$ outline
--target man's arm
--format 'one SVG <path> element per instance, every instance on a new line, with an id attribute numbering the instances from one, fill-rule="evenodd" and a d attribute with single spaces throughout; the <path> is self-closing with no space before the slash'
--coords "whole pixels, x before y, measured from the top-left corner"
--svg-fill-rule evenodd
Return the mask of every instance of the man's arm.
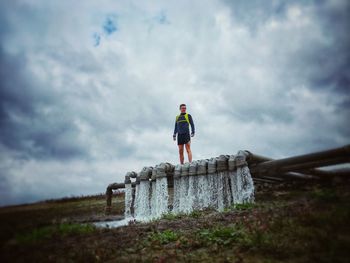
<path id="1" fill-rule="evenodd" d="M 191 115 L 190 114 L 188 115 L 191 127 L 191 135 L 194 136 L 195 132 L 195 126 Z"/>
<path id="2" fill-rule="evenodd" d="M 173 136 L 174 141 L 176 139 L 176 135 L 178 131 L 177 128 L 177 122 L 175 119 L 175 124 Z"/>

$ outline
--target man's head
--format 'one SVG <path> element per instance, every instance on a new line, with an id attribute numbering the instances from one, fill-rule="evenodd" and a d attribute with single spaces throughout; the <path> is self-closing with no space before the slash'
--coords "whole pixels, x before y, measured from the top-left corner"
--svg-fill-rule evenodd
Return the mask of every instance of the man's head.
<path id="1" fill-rule="evenodd" d="M 186 113 L 186 104 L 180 104 L 179 108 L 181 112 L 182 113 Z"/>

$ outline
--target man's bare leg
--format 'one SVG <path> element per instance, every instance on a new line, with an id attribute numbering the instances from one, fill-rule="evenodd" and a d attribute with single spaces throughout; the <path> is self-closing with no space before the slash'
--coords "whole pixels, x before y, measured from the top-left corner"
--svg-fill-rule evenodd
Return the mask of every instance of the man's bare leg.
<path id="1" fill-rule="evenodd" d="M 190 146 L 190 141 L 186 144 L 185 145 L 188 157 L 189 162 L 192 162 L 192 154 Z"/>
<path id="2" fill-rule="evenodd" d="M 184 145 L 178 145 L 179 150 L 180 162 L 182 165 L 184 162 Z"/>

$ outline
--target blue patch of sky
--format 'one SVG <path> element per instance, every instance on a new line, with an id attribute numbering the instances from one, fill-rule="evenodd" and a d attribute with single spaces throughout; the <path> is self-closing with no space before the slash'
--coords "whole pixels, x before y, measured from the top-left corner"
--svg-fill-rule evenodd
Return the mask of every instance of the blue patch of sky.
<path id="1" fill-rule="evenodd" d="M 114 16 L 108 16 L 105 21 L 103 25 L 103 29 L 106 34 L 109 35 L 110 35 L 117 31 L 118 29 L 116 21 L 116 17 Z"/>
<path id="2" fill-rule="evenodd" d="M 98 47 L 101 43 L 103 36 L 107 36 L 111 35 L 119 30 L 118 28 L 117 19 L 117 15 L 115 14 L 108 14 L 103 16 L 105 16 L 105 18 L 101 26 L 102 31 L 95 32 L 92 36 L 93 40 L 93 43 L 94 47 Z"/>
<path id="3" fill-rule="evenodd" d="M 96 47 L 100 45 L 101 38 L 100 34 L 96 33 L 93 34 L 94 46 Z"/>
<path id="4" fill-rule="evenodd" d="M 154 20 L 158 22 L 160 24 L 170 24 L 170 23 L 167 16 L 165 11 L 163 10 L 161 10 L 154 18 Z"/>
<path id="5" fill-rule="evenodd" d="M 170 22 L 166 13 L 163 9 L 154 15 L 145 21 L 148 26 L 148 32 L 149 34 L 152 30 L 153 32 L 154 27 L 159 24 L 161 25 L 165 25 L 170 24 Z"/>

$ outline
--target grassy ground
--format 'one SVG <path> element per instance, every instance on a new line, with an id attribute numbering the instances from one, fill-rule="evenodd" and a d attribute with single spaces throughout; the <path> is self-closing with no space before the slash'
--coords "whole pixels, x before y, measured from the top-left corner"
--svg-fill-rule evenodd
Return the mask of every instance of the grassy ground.
<path id="1" fill-rule="evenodd" d="M 145 224 L 138 223 L 115 229 L 99 229 L 88 223 L 80 223 L 96 220 L 114 219 L 123 213 L 123 196 L 114 199 L 114 213 L 108 217 L 104 216 L 105 201 L 103 196 L 61 201 L 54 201 L 24 206 L 10 207 L 0 209 L 1 253 L 0 262 L 173 262 L 349 262 L 350 250 L 350 196 L 349 185 L 341 185 L 329 187 L 313 185 L 303 185 L 294 188 L 264 189 L 256 193 L 256 203 L 252 205 L 243 205 L 227 209 L 221 213 L 209 210 L 205 211 L 195 211 L 189 215 L 179 215 L 167 214 L 161 219 Z"/>

